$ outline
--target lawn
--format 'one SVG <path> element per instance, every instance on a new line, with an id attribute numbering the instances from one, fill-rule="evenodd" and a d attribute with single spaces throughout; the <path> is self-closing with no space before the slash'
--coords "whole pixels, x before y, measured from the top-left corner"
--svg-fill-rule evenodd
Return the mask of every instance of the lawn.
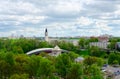
<path id="1" fill-rule="evenodd" d="M 80 55 L 84 56 L 82 57 L 89 56 L 89 51 L 87 50 L 81 50 L 79 54 Z"/>

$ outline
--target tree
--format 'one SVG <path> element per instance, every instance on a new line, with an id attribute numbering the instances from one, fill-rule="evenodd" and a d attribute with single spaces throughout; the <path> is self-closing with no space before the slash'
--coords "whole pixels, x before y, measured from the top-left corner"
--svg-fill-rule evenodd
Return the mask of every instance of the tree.
<path id="1" fill-rule="evenodd" d="M 101 49 L 95 46 L 91 46 L 93 47 L 90 47 L 89 52 L 91 56 L 93 56 L 100 57 L 105 56 L 105 52 L 100 50 Z"/>
<path id="2" fill-rule="evenodd" d="M 28 74 L 21 74 L 17 75 L 19 74 L 15 74 L 11 76 L 10 79 L 29 79 L 29 78 Z"/>
<path id="3" fill-rule="evenodd" d="M 13 70 L 15 73 L 22 74 L 22 73 L 28 73 L 29 70 L 28 68 L 29 68 L 29 60 L 30 60 L 30 57 L 24 54 L 19 54 L 15 56 L 15 61 L 16 62 L 14 67 L 14 70 Z M 15 71 L 14 70 L 15 70 Z"/>
<path id="4" fill-rule="evenodd" d="M 89 41 L 88 40 L 84 38 L 80 38 L 79 43 L 80 48 L 85 48 L 89 43 Z"/>
<path id="5" fill-rule="evenodd" d="M 91 72 L 92 79 L 104 79 L 99 67 L 95 64 L 94 64 L 92 66 L 91 64 L 90 70 L 90 74 Z"/>
<path id="6" fill-rule="evenodd" d="M 117 44 L 117 39 L 111 39 L 110 44 L 109 43 L 108 48 L 110 48 L 112 50 L 116 49 L 115 48 L 116 42 Z"/>
<path id="7" fill-rule="evenodd" d="M 89 66 L 85 66 L 84 69 L 84 79 L 103 79 L 103 76 L 101 72 L 100 67 L 95 64 L 93 64 Z"/>
<path id="8" fill-rule="evenodd" d="M 9 63 L 8 63 L 4 60 L 0 60 L 0 77 L 9 77 L 10 75 L 10 70 L 11 72 L 10 67 L 11 67 Z"/>
<path id="9" fill-rule="evenodd" d="M 68 71 L 68 70 L 71 66 L 72 61 L 71 61 L 69 56 L 65 53 L 63 54 L 58 56 L 56 59 L 55 65 L 56 71 L 58 74 L 59 75 L 64 78 L 65 78 Z"/>
<path id="10" fill-rule="evenodd" d="M 98 38 L 96 37 L 91 37 L 89 40 L 89 42 L 98 42 Z"/>
<path id="11" fill-rule="evenodd" d="M 78 56 L 79 58 L 79 55 L 73 52 L 69 52 L 68 55 L 70 58 L 73 63 Z"/>
<path id="12" fill-rule="evenodd" d="M 19 46 L 13 46 L 12 52 L 14 53 L 23 54 L 24 53 L 23 49 Z"/>
<path id="13" fill-rule="evenodd" d="M 14 53 L 9 52 L 7 54 L 6 52 L 6 57 L 5 58 L 6 62 L 10 64 L 12 67 L 15 63 L 15 60 L 13 54 Z"/>
<path id="14" fill-rule="evenodd" d="M 44 78 L 42 77 L 48 77 L 48 79 L 50 75 L 51 76 L 53 72 L 54 68 L 54 67 L 51 62 L 52 61 L 47 60 L 49 59 L 43 58 L 40 60 L 39 70 L 38 68 L 37 72 L 37 76 L 41 78 L 42 79 Z"/>
<path id="15" fill-rule="evenodd" d="M 96 57 L 92 57 L 90 56 L 86 58 L 85 57 L 84 64 L 88 65 L 92 65 L 92 64 L 96 63 L 97 59 Z"/>
<path id="16" fill-rule="evenodd" d="M 27 67 L 28 72 L 31 78 L 33 75 L 33 77 L 37 76 L 37 74 L 40 64 L 41 57 L 39 56 L 32 55 L 31 57 L 30 55 L 30 59 Z"/>
<path id="17" fill-rule="evenodd" d="M 103 59 L 101 58 L 94 57 L 90 56 L 89 56 L 85 58 L 84 63 L 85 65 L 89 66 L 95 64 L 99 65 L 97 66 L 102 66 L 104 63 Z"/>
<path id="18" fill-rule="evenodd" d="M 70 68 L 68 73 L 67 74 L 67 79 L 82 79 L 83 71 L 83 69 L 81 68 L 83 68 L 81 64 L 77 63 L 73 63 L 71 66 L 71 68 Z"/>
<path id="19" fill-rule="evenodd" d="M 74 44 L 69 42 L 64 41 L 60 41 L 59 43 L 58 41 L 58 46 L 62 49 L 68 50 L 71 51 L 76 51 L 76 49 L 77 51 L 76 46 L 72 45 Z"/>
<path id="20" fill-rule="evenodd" d="M 120 63 L 120 54 L 118 53 L 111 53 L 108 58 L 108 63 L 111 64 Z"/>

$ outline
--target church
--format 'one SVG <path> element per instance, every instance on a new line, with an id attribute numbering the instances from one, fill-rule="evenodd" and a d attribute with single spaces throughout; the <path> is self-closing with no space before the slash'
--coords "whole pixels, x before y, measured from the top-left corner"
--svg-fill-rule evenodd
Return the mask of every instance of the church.
<path id="1" fill-rule="evenodd" d="M 68 53 L 68 51 L 66 50 L 60 49 L 57 45 L 53 48 L 41 48 L 33 50 L 30 51 L 25 54 L 29 55 L 33 55 L 32 54 L 38 55 L 42 52 L 48 53 L 50 56 L 57 56 L 61 54 L 62 53 Z M 55 42 L 55 39 L 49 39 L 48 35 L 48 31 L 46 27 L 45 31 L 45 35 L 44 39 L 46 42 L 50 42 L 54 40 Z"/>
<path id="2" fill-rule="evenodd" d="M 48 31 L 46 27 L 45 32 L 45 36 L 44 40 L 47 42 L 49 42 Z"/>

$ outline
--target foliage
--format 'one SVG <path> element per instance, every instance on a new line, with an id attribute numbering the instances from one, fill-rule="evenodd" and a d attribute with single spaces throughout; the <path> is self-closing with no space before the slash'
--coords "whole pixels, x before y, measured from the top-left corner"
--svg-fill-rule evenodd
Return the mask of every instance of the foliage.
<path id="1" fill-rule="evenodd" d="M 37 76 L 45 76 L 43 75 L 47 76 L 51 76 L 54 69 L 52 65 L 51 61 L 47 60 L 49 59 L 43 58 L 40 60 L 40 64 L 38 69 Z"/>
<path id="2" fill-rule="evenodd" d="M 89 66 L 85 66 L 84 73 L 85 74 L 84 79 L 104 79 L 99 67 L 95 64 L 93 64 Z"/>
<path id="3" fill-rule="evenodd" d="M 86 48 L 89 43 L 89 41 L 88 40 L 84 38 L 80 38 L 79 43 L 80 48 Z"/>
<path id="4" fill-rule="evenodd" d="M 58 56 L 55 63 L 56 70 L 59 76 L 60 74 L 62 77 L 66 77 L 67 72 L 70 67 L 71 67 L 71 63 L 72 63 L 70 58 L 67 54 L 63 54 L 59 56 Z"/>
<path id="5" fill-rule="evenodd" d="M 15 74 L 11 76 L 10 79 L 29 79 L 29 78 L 28 74 L 23 74 L 17 75 L 19 74 Z"/>
<path id="6" fill-rule="evenodd" d="M 98 66 L 102 66 L 104 64 L 104 60 L 101 58 L 94 57 L 90 56 L 89 56 L 85 58 L 84 63 L 86 65 L 90 65 L 97 64 Z"/>
<path id="7" fill-rule="evenodd" d="M 91 37 L 89 40 L 89 42 L 98 42 L 98 38 L 96 37 Z"/>
<path id="8" fill-rule="evenodd" d="M 51 47 L 53 46 L 48 43 L 43 41 L 41 41 L 34 39 L 28 39 L 22 38 L 20 39 L 14 39 L 16 40 L 10 39 L 0 39 L 0 51 L 8 52 L 12 51 L 10 52 L 22 54 L 24 53 L 28 53 L 26 52 L 30 51 L 34 49 L 46 47 Z"/>
<path id="9" fill-rule="evenodd" d="M 112 49 L 111 50 L 115 49 L 115 46 L 117 42 L 117 39 L 114 39 L 114 38 L 110 40 L 110 45 L 109 43 L 108 48 Z"/>
<path id="10" fill-rule="evenodd" d="M 95 46 L 93 46 L 89 48 L 89 54 L 90 56 L 103 57 L 106 55 L 104 50 L 103 52 L 102 49 L 99 48 Z"/>
<path id="11" fill-rule="evenodd" d="M 83 72 L 82 67 L 82 65 L 78 63 L 73 63 L 70 69 L 69 70 L 68 74 L 67 75 L 67 79 L 75 79 L 73 78 L 78 79 L 82 79 Z"/>
<path id="12" fill-rule="evenodd" d="M 79 46 L 75 46 L 71 43 L 63 41 L 57 41 L 54 43 L 49 43 L 42 41 L 34 39 L 27 39 L 23 38 L 21 39 L 0 39 L 0 79 L 33 79 L 31 78 L 38 79 L 62 79 L 60 78 L 69 79 L 102 79 L 101 76 L 102 76 L 99 69 L 100 69 L 100 66 L 102 66 L 104 62 L 102 58 L 98 58 L 102 56 L 98 53 L 101 51 L 97 48 L 91 48 L 90 50 L 92 53 L 92 55 L 85 58 L 84 62 L 80 63 L 76 63 L 75 60 L 80 54 L 85 52 L 79 51 Z M 29 56 L 25 54 L 25 53 L 34 49 L 41 48 L 49 47 L 54 47 L 57 43 L 59 47 L 66 50 L 72 51 L 73 52 L 65 53 L 64 53 L 56 57 L 50 56 L 44 52 L 39 55 L 33 55 Z M 116 63 L 116 61 L 120 63 L 120 59 L 119 61 L 120 56 L 116 56 L 112 55 L 114 56 L 109 56 L 109 62 L 112 63 Z M 81 38 L 79 43 L 80 43 L 81 47 L 86 47 L 88 44 L 89 40 Z M 89 51 L 87 50 L 85 50 L 85 51 L 88 56 Z M 116 58 L 112 60 L 113 57 L 117 57 Z M 75 53 L 80 53 L 79 55 Z M 95 56 L 97 57 L 92 57 Z M 90 75 L 93 74 L 95 75 Z M 97 74 L 99 75 L 96 75 Z"/>
<path id="13" fill-rule="evenodd" d="M 108 63 L 111 64 L 120 64 L 120 54 L 118 53 L 111 53 L 108 58 Z"/>

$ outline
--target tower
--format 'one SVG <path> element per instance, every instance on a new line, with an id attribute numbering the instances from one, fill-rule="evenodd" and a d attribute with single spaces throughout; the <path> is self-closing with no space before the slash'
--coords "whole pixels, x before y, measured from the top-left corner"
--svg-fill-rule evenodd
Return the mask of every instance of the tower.
<path id="1" fill-rule="evenodd" d="M 48 31 L 46 27 L 45 32 L 45 41 L 49 42 L 47 41 L 49 41 L 48 35 Z"/>

